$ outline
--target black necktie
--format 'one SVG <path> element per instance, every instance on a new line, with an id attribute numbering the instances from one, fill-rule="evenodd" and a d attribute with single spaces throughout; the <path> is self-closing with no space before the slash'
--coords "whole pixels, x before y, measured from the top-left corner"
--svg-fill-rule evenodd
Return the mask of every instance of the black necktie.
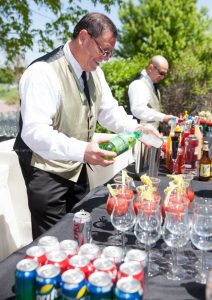
<path id="1" fill-rule="evenodd" d="M 84 92 L 88 101 L 90 107 L 90 95 L 88 85 L 86 76 L 86 72 L 84 71 L 83 70 L 81 77 L 82 75 L 82 77 L 84 84 Z"/>
<path id="2" fill-rule="evenodd" d="M 154 87 L 156 96 L 159 98 L 158 91 L 157 84 L 154 83 L 153 85 Z"/>

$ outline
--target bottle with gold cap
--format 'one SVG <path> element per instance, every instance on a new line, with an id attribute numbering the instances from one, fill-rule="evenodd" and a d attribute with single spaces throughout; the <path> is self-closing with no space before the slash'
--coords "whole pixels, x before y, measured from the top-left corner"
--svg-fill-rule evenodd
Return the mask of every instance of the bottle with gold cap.
<path id="1" fill-rule="evenodd" d="M 188 116 L 188 111 L 186 109 L 185 112 L 183 116 L 183 120 L 186 121 Z"/>

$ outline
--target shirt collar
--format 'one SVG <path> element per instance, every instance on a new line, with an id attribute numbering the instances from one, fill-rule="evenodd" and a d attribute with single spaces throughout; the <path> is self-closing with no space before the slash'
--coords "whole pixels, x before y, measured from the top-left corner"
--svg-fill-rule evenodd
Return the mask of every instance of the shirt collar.
<path id="1" fill-rule="evenodd" d="M 152 87 L 154 89 L 153 81 L 151 79 L 147 73 L 146 70 L 142 70 L 141 74 L 142 74 Z"/>
<path id="2" fill-rule="evenodd" d="M 69 47 L 70 39 L 64 46 L 63 51 L 64 49 L 64 53 L 66 58 L 72 66 L 73 69 L 78 79 L 80 79 L 83 71 L 80 65 L 73 55 Z"/>

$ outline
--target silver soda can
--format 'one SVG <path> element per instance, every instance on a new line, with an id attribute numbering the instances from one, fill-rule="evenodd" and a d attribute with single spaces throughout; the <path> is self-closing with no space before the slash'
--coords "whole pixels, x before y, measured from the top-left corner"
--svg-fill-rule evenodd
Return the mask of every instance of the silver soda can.
<path id="1" fill-rule="evenodd" d="M 138 261 L 141 265 L 144 271 L 145 274 L 147 271 L 147 253 L 145 251 L 137 249 L 132 249 L 130 250 L 126 253 L 126 255 L 124 260 L 125 262 L 134 261 Z"/>
<path id="2" fill-rule="evenodd" d="M 58 239 L 54 236 L 45 236 L 41 238 L 40 238 L 38 242 L 38 246 L 42 246 L 46 251 L 47 252 L 49 252 L 53 250 L 57 250 L 61 247 L 60 246 Z"/>
<path id="3" fill-rule="evenodd" d="M 83 210 L 78 211 L 80 212 L 75 213 L 73 220 L 74 235 L 74 239 L 77 241 L 79 246 L 80 246 L 86 243 L 90 243 L 92 238 L 91 235 L 92 226 L 92 222 L 90 213 Z"/>

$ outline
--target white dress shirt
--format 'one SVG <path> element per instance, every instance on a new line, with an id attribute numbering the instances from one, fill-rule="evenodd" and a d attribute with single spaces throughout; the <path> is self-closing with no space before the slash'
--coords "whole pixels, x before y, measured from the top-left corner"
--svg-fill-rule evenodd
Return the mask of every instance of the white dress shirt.
<path id="1" fill-rule="evenodd" d="M 150 101 L 151 97 L 152 97 L 149 89 L 146 83 L 141 80 L 135 80 L 131 82 L 129 86 L 128 93 L 130 104 L 131 111 L 134 116 L 138 119 L 145 122 L 146 121 L 163 121 L 165 114 L 159 112 L 154 109 L 147 106 Z M 154 92 L 154 88 L 153 83 L 151 79 L 147 74 L 146 70 L 142 70 L 141 74 L 145 77 L 144 78 L 147 82 L 152 88 Z"/>
<path id="2" fill-rule="evenodd" d="M 70 138 L 64 134 L 53 129 L 52 124 L 52 120 L 60 104 L 61 99 L 61 86 L 56 74 L 50 64 L 43 62 L 36 62 L 27 68 L 20 81 L 19 89 L 21 100 L 21 111 L 23 123 L 23 127 L 21 136 L 23 140 L 29 148 L 40 155 L 44 158 L 50 160 L 70 160 L 83 162 L 85 150 L 88 143 L 74 138 Z M 123 107 L 119 106 L 117 101 L 113 97 L 110 89 L 105 79 L 103 72 L 99 66 L 97 70 L 102 88 L 102 98 L 98 120 L 101 125 L 116 133 L 124 131 L 133 131 L 138 127 L 138 123 L 131 116 L 127 115 Z M 70 50 L 67 42 L 64 47 L 64 52 L 66 57 L 71 64 L 83 87 L 83 83 L 81 76 L 83 70 L 72 54 Z"/>

